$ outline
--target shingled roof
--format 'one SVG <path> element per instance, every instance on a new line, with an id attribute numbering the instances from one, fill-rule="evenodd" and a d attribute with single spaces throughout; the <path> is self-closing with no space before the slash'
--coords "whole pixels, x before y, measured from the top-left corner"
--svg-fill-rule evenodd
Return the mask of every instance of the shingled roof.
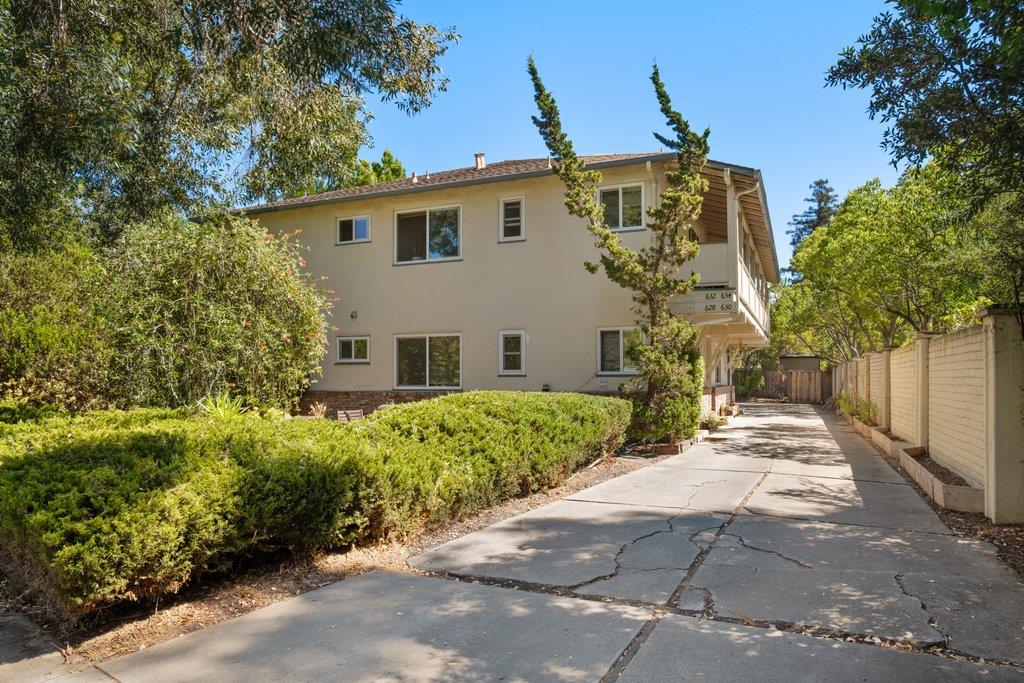
<path id="1" fill-rule="evenodd" d="M 246 207 L 240 210 L 248 213 L 257 213 L 362 198 L 439 189 L 457 185 L 482 183 L 509 179 L 515 177 L 529 177 L 551 173 L 548 158 L 531 158 L 492 162 L 479 169 L 473 166 L 429 173 L 387 182 L 364 186 L 345 188 L 319 194 L 292 198 Z M 631 154 L 608 154 L 583 156 L 587 165 L 596 168 L 649 161 L 659 161 L 675 158 L 673 153 L 635 153 Z"/>

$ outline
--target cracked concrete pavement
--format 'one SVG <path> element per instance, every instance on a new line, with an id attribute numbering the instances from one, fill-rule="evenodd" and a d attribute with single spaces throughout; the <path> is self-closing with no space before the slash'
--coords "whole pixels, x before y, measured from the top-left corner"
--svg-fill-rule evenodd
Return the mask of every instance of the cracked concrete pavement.
<path id="1" fill-rule="evenodd" d="M 837 419 L 810 406 L 754 404 L 711 439 L 682 454 L 450 542 L 411 559 L 414 575 L 374 571 L 97 667 L 118 680 L 251 679 L 437 680 L 441 679 L 666 680 L 703 676 L 729 680 L 879 680 L 1024 679 L 1024 586 L 985 543 L 953 537 L 922 499 L 864 442 Z"/>

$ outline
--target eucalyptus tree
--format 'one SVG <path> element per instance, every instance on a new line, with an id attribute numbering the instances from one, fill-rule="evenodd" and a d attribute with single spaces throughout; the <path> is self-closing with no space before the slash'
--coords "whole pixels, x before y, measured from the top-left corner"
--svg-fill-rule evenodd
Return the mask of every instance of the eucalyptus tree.
<path id="1" fill-rule="evenodd" d="M 375 94 L 413 114 L 429 105 L 434 94 L 447 86 L 438 61 L 457 37 L 452 31 L 410 21 L 397 13 L 395 0 L 88 0 L 69 2 L 29 1 L 0 3 L 0 244 L 31 247 L 51 242 L 69 231 L 75 220 L 53 230 L 53 222 L 69 215 L 81 219 L 111 239 L 120 225 L 156 214 L 165 207 L 193 212 L 216 201 L 274 199 L 301 192 L 319 183 L 331 186 L 347 185 L 357 173 L 356 151 L 366 142 L 366 95 Z"/>

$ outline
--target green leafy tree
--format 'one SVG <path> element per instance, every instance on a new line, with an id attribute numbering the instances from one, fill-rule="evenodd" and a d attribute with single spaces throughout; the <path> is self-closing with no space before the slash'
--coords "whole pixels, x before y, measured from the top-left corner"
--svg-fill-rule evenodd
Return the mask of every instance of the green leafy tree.
<path id="1" fill-rule="evenodd" d="M 869 115 L 888 124 L 882 141 L 895 162 L 906 160 L 917 165 L 932 158 L 961 179 L 957 193 L 970 204 L 971 213 L 987 212 L 977 235 L 988 240 L 985 247 L 972 252 L 984 259 L 980 265 L 996 271 L 986 281 L 991 295 L 1013 297 L 1000 303 L 1024 304 L 1020 284 L 1024 279 L 1024 263 L 1019 257 L 1024 247 L 1024 139 L 1024 7 L 1019 0 L 891 0 L 895 11 L 876 16 L 871 30 L 843 52 L 827 74 L 828 85 L 871 89 Z M 1019 320 L 1024 338 L 1024 315 Z"/>
<path id="2" fill-rule="evenodd" d="M 877 179 L 851 190 L 827 225 L 816 230 L 804 240 L 793 256 L 791 270 L 798 275 L 796 282 L 781 289 L 773 314 L 773 333 L 786 336 L 796 348 L 816 353 L 831 361 L 842 361 L 869 351 L 900 344 L 915 332 L 949 332 L 974 323 L 974 312 L 987 301 L 982 295 L 983 275 L 979 259 L 968 259 L 976 233 L 967 220 L 963 205 L 954 201 L 950 187 L 957 179 L 934 163 L 907 170 L 893 188 L 884 188 Z"/>
<path id="3" fill-rule="evenodd" d="M 338 187 L 357 176 L 357 152 L 366 140 L 364 97 L 373 92 L 411 113 L 423 109 L 447 83 L 440 73 L 439 59 L 457 37 L 453 32 L 400 17 L 394 0 L 215 0 L 196 4 L 172 0 L 87 2 L 0 2 L 0 243 L 27 248 L 50 244 L 64 235 L 46 228 L 58 216 L 72 214 L 87 219 L 76 232 L 96 232 L 112 240 L 122 225 L 154 215 L 168 207 L 191 212 L 218 200 L 282 198 L 324 180 Z"/>
<path id="4" fill-rule="evenodd" d="M 290 408 L 318 370 L 326 342 L 324 317 L 329 303 L 320 287 L 302 269 L 301 253 L 293 241 L 270 235 L 250 219 L 220 215 L 189 221 L 170 211 L 130 227 L 108 250 L 80 246 L 32 253 L 16 250 L 0 251 L 0 401 L 9 398 L 31 405 L 53 405 L 75 410 L 109 407 L 194 405 L 201 398 L 228 392 L 250 405 Z"/>
<path id="5" fill-rule="evenodd" d="M 894 11 L 876 16 L 870 32 L 860 37 L 856 46 L 846 48 L 826 75 L 828 85 L 871 89 L 869 114 L 888 124 L 883 143 L 895 159 L 921 163 L 934 156 L 955 172 L 975 176 L 977 192 L 1008 191 L 1019 194 L 1024 182 L 1024 55 L 1024 6 L 1017 0 L 891 0 Z"/>
<path id="6" fill-rule="evenodd" d="M 648 210 L 647 228 L 652 242 L 640 250 L 629 249 L 606 223 L 604 209 L 595 196 L 602 174 L 585 166 L 562 127 L 559 110 L 552 94 L 545 88 L 532 57 L 528 60 L 528 71 L 532 79 L 539 115 L 532 118 L 553 158 L 553 169 L 566 186 L 565 203 L 570 214 L 584 219 L 600 253 L 599 263 L 587 262 L 584 266 L 593 274 L 601 268 L 611 281 L 631 292 L 638 326 L 644 339 L 635 350 L 638 375 L 627 384 L 625 391 L 634 403 L 633 434 L 657 440 L 692 436 L 699 422 L 704 370 L 698 347 L 698 331 L 688 321 L 670 311 L 669 302 L 693 289 L 697 277 L 679 278 L 681 266 L 696 256 L 700 247 L 685 236 L 699 216 L 707 181 L 699 175 L 707 160 L 709 130 L 697 134 L 673 107 L 656 65 L 650 74 L 661 112 L 673 134 L 672 138 L 655 133 L 656 140 L 676 153 L 677 168 L 666 171 L 667 183 L 658 205 Z"/>
<path id="7" fill-rule="evenodd" d="M 809 187 L 812 195 L 804 200 L 809 205 L 804 212 L 794 215 L 790 222 L 791 229 L 788 233 L 791 237 L 791 244 L 794 249 L 808 236 L 819 227 L 825 226 L 838 208 L 838 197 L 827 179 L 817 179 Z"/>
<path id="8" fill-rule="evenodd" d="M 405 168 L 398 159 L 393 156 L 390 150 L 385 149 L 379 162 L 371 162 L 361 159 L 359 160 L 355 176 L 349 184 L 351 186 L 369 185 L 403 179 L 406 175 Z"/>

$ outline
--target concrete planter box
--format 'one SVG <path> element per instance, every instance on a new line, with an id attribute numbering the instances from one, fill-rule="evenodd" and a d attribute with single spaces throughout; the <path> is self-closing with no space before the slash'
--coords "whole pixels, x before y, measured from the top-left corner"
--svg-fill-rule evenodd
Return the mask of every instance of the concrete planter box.
<path id="1" fill-rule="evenodd" d="M 890 436 L 876 428 L 871 429 L 871 437 L 872 441 L 892 457 L 898 458 L 901 450 L 911 446 L 908 442 Z"/>
<path id="2" fill-rule="evenodd" d="M 854 417 L 851 417 L 852 425 L 855 430 L 862 436 L 871 440 L 871 433 L 874 429 L 873 427 L 862 422 L 858 419 Z"/>
<path id="3" fill-rule="evenodd" d="M 902 466 L 928 495 L 941 507 L 955 511 L 984 513 L 984 490 L 967 486 L 956 486 L 943 483 L 914 458 L 926 452 L 922 447 L 904 447 L 899 452 L 899 458 Z"/>

